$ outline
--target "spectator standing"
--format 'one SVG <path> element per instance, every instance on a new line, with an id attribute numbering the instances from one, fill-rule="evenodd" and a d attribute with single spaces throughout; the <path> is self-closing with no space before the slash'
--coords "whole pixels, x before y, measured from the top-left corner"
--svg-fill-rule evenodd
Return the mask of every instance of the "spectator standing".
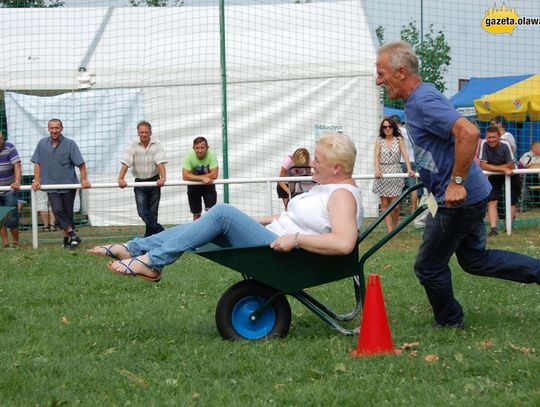
<path id="1" fill-rule="evenodd" d="M 521 185 L 519 175 L 513 173 L 515 165 L 515 161 L 512 149 L 510 144 L 502 140 L 499 127 L 491 124 L 486 131 L 486 138 L 482 141 L 479 153 L 480 166 L 483 171 L 501 172 L 501 175 L 489 175 L 488 179 L 492 187 L 491 193 L 488 198 L 488 216 L 490 224 L 490 229 L 489 236 L 496 236 L 498 233 L 497 224 L 498 216 L 497 203 L 503 193 L 505 178 L 504 174 L 511 176 L 511 215 L 513 220 L 516 213 L 516 207 L 521 191 Z"/>
<path id="2" fill-rule="evenodd" d="M 391 117 L 397 123 L 399 131 L 403 138 L 407 153 L 409 158 L 410 164 L 412 170 L 416 175 L 416 165 L 414 155 L 414 150 L 406 129 L 405 122 L 401 122 L 401 119 L 396 115 Z M 421 190 L 416 190 L 411 192 L 410 196 L 411 206 L 411 210 L 413 213 L 416 209 L 418 204 L 418 197 L 422 195 Z M 405 179 L 405 187 L 408 188 L 417 184 L 417 179 L 414 175 Z M 400 159 L 401 171 L 403 173 L 408 172 L 406 164 L 403 155 L 402 155 Z"/>
<path id="3" fill-rule="evenodd" d="M 161 187 L 166 183 L 166 170 L 165 165 L 167 162 L 163 147 L 158 139 L 152 136 L 152 128 L 150 123 L 146 121 L 140 121 L 137 125 L 137 129 L 138 137 L 133 140 L 129 145 L 121 161 L 121 167 L 118 178 L 118 184 L 120 188 L 125 188 L 127 184 L 125 177 L 130 166 L 136 182 L 156 182 L 157 186 L 153 187 L 135 187 L 134 192 L 137 210 L 139 216 L 145 224 L 145 237 L 161 232 L 165 229 L 158 222 L 158 214 L 161 195 Z"/>
<path id="4" fill-rule="evenodd" d="M 377 73 L 376 84 L 385 88 L 390 98 L 404 100 L 409 134 L 414 144 L 416 164 L 419 168 L 420 178 L 439 205 L 435 215 L 427 215 L 422 242 L 415 263 L 414 270 L 425 290 L 434 314 L 434 324 L 438 327 L 464 328 L 464 311 L 454 295 L 449 262 L 454 253 L 463 270 L 474 275 L 494 277 L 524 283 L 540 283 L 540 260 L 514 252 L 486 249 L 486 231 L 484 220 L 491 186 L 479 167 L 473 160 L 479 137 L 479 131 L 473 124 L 459 114 L 448 100 L 431 84 L 423 83 L 420 78 L 418 58 L 408 43 L 401 41 L 384 44 L 377 52 Z"/>
<path id="5" fill-rule="evenodd" d="M 375 178 L 372 189 L 372 192 L 379 195 L 381 204 L 381 211 L 383 211 L 396 200 L 401 193 L 404 185 L 404 178 L 383 178 L 383 174 L 397 174 L 401 172 L 400 158 L 403 156 L 409 176 L 414 176 L 403 139 L 395 121 L 390 119 L 383 119 L 380 125 L 379 132 L 379 136 L 375 142 L 374 161 L 374 166 Z M 395 228 L 398 222 L 400 209 L 398 205 L 385 219 L 386 225 L 389 232 Z"/>
<path id="6" fill-rule="evenodd" d="M 505 120 L 503 116 L 499 115 L 490 121 L 490 125 L 494 125 L 498 128 L 501 135 L 501 140 L 507 141 L 510 145 L 512 150 L 512 152 L 515 156 L 516 152 L 516 142 L 514 136 L 509 132 L 505 129 Z"/>
<path id="7" fill-rule="evenodd" d="M 19 222 L 18 199 L 17 191 L 20 189 L 22 176 L 21 161 L 17 149 L 12 143 L 5 141 L 2 131 L 0 133 L 0 186 L 9 186 L 13 189 L 10 191 L 0 191 L 0 206 L 12 207 L 14 208 L 6 218 L 0 229 L 0 234 L 4 248 L 10 247 L 7 229 L 10 230 L 13 242 L 13 247 L 19 247 Z"/>
<path id="8" fill-rule="evenodd" d="M 206 138 L 202 137 L 196 137 L 193 142 L 193 149 L 187 155 L 184 161 L 182 175 L 184 181 L 199 181 L 205 185 L 188 185 L 187 191 L 190 210 L 193 216 L 193 220 L 200 219 L 202 212 L 202 201 L 204 201 L 205 211 L 207 211 L 217 203 L 217 194 L 214 180 L 218 178 L 219 169 L 216 154 L 209 150 L 209 146 Z"/>
<path id="9" fill-rule="evenodd" d="M 31 160 L 34 164 L 34 180 L 32 184 L 32 189 L 37 190 L 41 189 L 42 185 L 71 184 L 80 184 L 74 169 L 78 166 L 81 179 L 80 183 L 83 189 L 90 188 L 90 184 L 87 179 L 87 168 L 78 146 L 73 140 L 63 136 L 63 125 L 60 119 L 51 119 L 48 123 L 49 137 L 42 138 L 38 143 Z M 75 248 L 81 243 L 81 239 L 75 232 L 74 227 L 73 210 L 76 193 L 76 189 L 47 189 L 49 202 L 59 227 L 64 231 L 63 247 Z"/>
<path id="10" fill-rule="evenodd" d="M 42 226 L 41 231 L 43 232 L 56 231 L 56 227 L 55 225 L 56 221 L 53 213 L 49 203 L 48 196 L 47 192 L 40 190 L 36 190 L 36 208 L 40 216 L 42 222 Z"/>

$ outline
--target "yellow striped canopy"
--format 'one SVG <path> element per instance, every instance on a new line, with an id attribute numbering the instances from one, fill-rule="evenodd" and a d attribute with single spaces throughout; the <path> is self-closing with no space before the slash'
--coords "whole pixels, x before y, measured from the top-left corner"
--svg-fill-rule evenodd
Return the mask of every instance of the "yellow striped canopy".
<path id="1" fill-rule="evenodd" d="M 488 121 L 497 116 L 502 115 L 509 121 L 524 121 L 528 119 L 535 121 L 540 120 L 540 74 L 537 74 L 527 79 L 476 100 L 474 102 L 477 113 L 477 117 L 482 121 Z"/>

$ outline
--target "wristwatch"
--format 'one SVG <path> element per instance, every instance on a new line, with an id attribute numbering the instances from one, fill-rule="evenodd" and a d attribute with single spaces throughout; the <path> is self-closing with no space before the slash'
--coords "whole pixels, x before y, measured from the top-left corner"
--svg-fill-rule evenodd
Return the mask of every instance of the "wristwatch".
<path id="1" fill-rule="evenodd" d="M 455 184 L 459 185 L 463 185 L 465 181 L 465 179 L 463 177 L 459 176 L 451 176 L 451 178 L 454 182 Z"/>

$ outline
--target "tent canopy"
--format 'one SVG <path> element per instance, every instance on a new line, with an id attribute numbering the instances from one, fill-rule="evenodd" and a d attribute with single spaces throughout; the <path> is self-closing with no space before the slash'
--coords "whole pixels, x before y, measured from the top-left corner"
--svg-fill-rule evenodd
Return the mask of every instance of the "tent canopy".
<path id="1" fill-rule="evenodd" d="M 399 116 L 399 117 L 402 123 L 403 122 L 405 121 L 405 117 L 404 110 L 402 109 L 393 108 L 385 106 L 384 109 L 384 116 L 387 117 L 395 115 Z"/>
<path id="2" fill-rule="evenodd" d="M 42 8 L 0 9 L 0 31 L 3 57 L 0 61 L 0 88 L 12 90 L 64 90 L 79 89 L 92 74 L 93 88 L 145 87 L 152 86 L 187 86 L 220 83 L 220 15 L 217 7 L 196 7 Z M 357 1 L 314 3 L 307 7 L 289 4 L 250 6 L 227 6 L 226 21 L 227 77 L 228 83 L 267 80 L 281 80 L 364 75 L 373 77 L 375 48 L 361 4 Z M 338 31 L 322 29 L 330 21 L 342 22 Z"/>
<path id="3" fill-rule="evenodd" d="M 9 137 L 17 146 L 24 163 L 28 163 L 38 139 L 47 134 L 45 125 L 50 117 L 61 117 L 66 135 L 77 142 L 86 161 L 91 182 L 115 182 L 123 153 L 129 140 L 136 135 L 136 122 L 141 119 L 151 121 L 154 134 L 167 150 L 167 175 L 176 180 L 182 172 L 182 163 L 195 137 L 204 135 L 223 164 L 227 158 L 228 178 L 256 178 L 276 175 L 283 157 L 300 146 L 312 149 L 323 128 L 339 128 L 352 137 L 358 150 L 356 173 L 364 174 L 372 171 L 373 135 L 377 133 L 381 110 L 375 79 L 376 45 L 364 12 L 362 0 L 303 3 L 238 5 L 226 6 L 226 31 L 227 133 L 224 137 L 223 94 L 220 49 L 220 15 L 218 6 L 169 7 L 69 8 L 0 9 L 0 42 L 3 56 L 0 60 L 0 87 L 7 95 L 6 113 Z M 131 191 L 113 188 L 88 190 L 86 208 L 91 224 L 97 226 L 140 224 Z M 268 192 L 265 185 L 245 183 L 230 188 L 228 201 L 254 215 L 267 214 Z M 174 188 L 165 188 L 160 203 L 160 223 L 175 224 L 192 220 L 187 205 L 187 195 Z M 366 217 L 377 216 L 379 198 L 366 192 L 362 201 Z M 59 96 L 26 95 L 33 92 L 65 91 Z M 370 180 L 359 180 L 362 190 L 370 191 Z M 273 193 L 272 202 L 282 206 Z"/>
<path id="4" fill-rule="evenodd" d="M 474 106 L 474 100 L 490 94 L 524 80 L 532 76 L 532 74 L 526 74 L 522 75 L 493 77 L 472 77 L 462 89 L 449 99 L 451 102 L 458 111 L 465 116 L 475 116 L 476 112 Z"/>
<path id="5" fill-rule="evenodd" d="M 488 95 L 474 101 L 475 107 L 478 113 L 478 118 L 483 121 L 487 121 L 498 115 L 503 115 L 507 121 L 521 121 L 530 120 L 535 121 L 540 120 L 540 73 L 492 94 Z"/>

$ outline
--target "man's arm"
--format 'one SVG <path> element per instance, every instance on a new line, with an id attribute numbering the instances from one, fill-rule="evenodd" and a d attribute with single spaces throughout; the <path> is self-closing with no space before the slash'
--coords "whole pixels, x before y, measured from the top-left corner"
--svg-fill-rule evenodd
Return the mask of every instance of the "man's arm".
<path id="1" fill-rule="evenodd" d="M 161 187 L 165 185 L 166 179 L 166 171 L 165 164 L 166 163 L 162 162 L 158 164 L 159 178 L 157 181 L 157 186 Z"/>
<path id="2" fill-rule="evenodd" d="M 219 167 L 215 167 L 210 169 L 210 173 L 207 175 L 214 180 L 218 178 L 219 172 Z"/>
<path id="3" fill-rule="evenodd" d="M 38 163 L 34 163 L 34 177 L 31 188 L 35 190 L 41 189 L 41 165 Z"/>
<path id="4" fill-rule="evenodd" d="M 495 164 L 490 164 L 486 161 L 480 161 L 480 168 L 485 171 L 499 172 L 504 173 L 507 175 L 513 175 L 514 164 L 511 162 L 504 164 L 497 165 Z"/>
<path id="5" fill-rule="evenodd" d="M 84 163 L 82 163 L 79 167 L 80 174 L 81 178 L 81 184 L 83 189 L 86 189 L 91 187 L 91 184 L 88 182 L 87 177 L 87 171 L 86 164 Z"/>
<path id="6" fill-rule="evenodd" d="M 216 180 L 218 173 L 218 169 L 217 167 L 215 168 L 210 170 L 210 173 L 206 174 L 198 175 L 194 175 L 191 171 L 184 168 L 183 167 L 182 174 L 183 180 L 188 181 L 197 181 L 202 182 L 205 184 L 212 184 L 215 178 Z M 214 174 L 214 176 L 211 175 Z"/>
<path id="7" fill-rule="evenodd" d="M 127 182 L 125 181 L 125 177 L 127 173 L 128 169 L 128 168 L 127 164 L 123 163 L 122 162 L 118 177 L 118 184 L 120 188 L 124 188 L 127 186 Z"/>
<path id="8" fill-rule="evenodd" d="M 22 176 L 21 161 L 19 161 L 14 164 L 15 181 L 10 185 L 12 189 L 16 190 L 20 189 Z"/>
<path id="9" fill-rule="evenodd" d="M 480 133 L 478 129 L 471 122 L 461 116 L 454 124 L 452 128 L 452 133 L 455 139 L 455 159 L 452 171 L 452 177 L 460 176 L 465 179 L 469 171 L 472 162 L 474 158 Z M 452 181 L 450 181 L 445 193 L 445 200 L 446 206 L 451 207 L 458 205 L 466 201 L 467 193 L 464 185 L 459 185 Z"/>

